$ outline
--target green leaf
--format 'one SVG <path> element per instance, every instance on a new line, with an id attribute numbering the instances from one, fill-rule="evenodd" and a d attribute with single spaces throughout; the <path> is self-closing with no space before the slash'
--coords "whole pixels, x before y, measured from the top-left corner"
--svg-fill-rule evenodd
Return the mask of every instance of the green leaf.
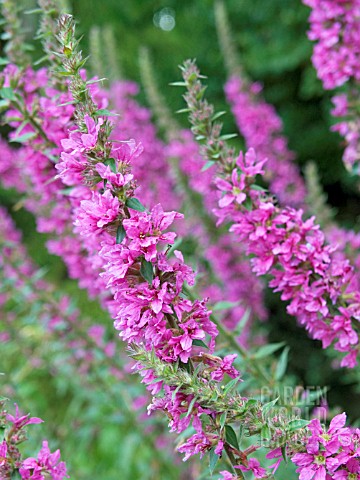
<path id="1" fill-rule="evenodd" d="M 272 437 L 271 436 L 270 430 L 267 424 L 264 424 L 261 430 L 261 434 L 260 432 L 261 438 L 263 440 L 268 440 Z"/>
<path id="2" fill-rule="evenodd" d="M 13 89 L 9 87 L 4 87 L 0 89 L 0 96 L 5 99 L 12 100 L 10 101 L 16 100 L 16 97 Z"/>
<path id="3" fill-rule="evenodd" d="M 238 137 L 238 134 L 234 133 L 233 134 L 229 134 L 221 135 L 219 138 L 219 140 L 228 140 L 233 138 Z"/>
<path id="4" fill-rule="evenodd" d="M 171 86 L 178 86 L 185 87 L 188 85 L 184 82 L 176 81 L 178 82 L 172 82 L 168 84 Z"/>
<path id="5" fill-rule="evenodd" d="M 116 160 L 113 158 L 107 158 L 104 162 L 104 164 L 110 167 L 110 169 L 113 173 L 117 173 L 116 164 Z"/>
<path id="6" fill-rule="evenodd" d="M 141 264 L 140 273 L 145 280 L 150 284 L 152 283 L 153 277 L 154 276 L 153 271 L 153 267 L 152 263 L 145 260 L 145 258 L 144 257 L 141 261 Z"/>
<path id="7" fill-rule="evenodd" d="M 293 420 L 288 423 L 287 428 L 288 431 L 291 432 L 298 430 L 307 426 L 307 425 L 311 422 L 306 420 L 300 419 L 295 419 L 297 420 Z"/>
<path id="8" fill-rule="evenodd" d="M 213 311 L 215 312 L 223 310 L 227 310 L 237 306 L 241 303 L 239 301 L 235 302 L 227 301 L 219 301 L 221 302 L 217 302 L 212 308 Z"/>
<path id="9" fill-rule="evenodd" d="M 56 73 L 62 76 L 72 76 L 74 75 L 73 72 L 63 71 L 56 71 Z"/>
<path id="10" fill-rule="evenodd" d="M 176 111 L 177 114 L 183 113 L 187 113 L 191 111 L 189 108 L 183 108 Z"/>
<path id="11" fill-rule="evenodd" d="M 116 113 L 112 112 L 107 109 L 100 109 L 96 111 L 95 115 L 98 116 L 108 116 L 106 117 L 113 116 L 120 116 Z"/>
<path id="12" fill-rule="evenodd" d="M 248 321 L 250 317 L 251 312 L 251 308 L 247 308 L 243 316 L 240 321 L 237 325 L 234 331 L 234 336 L 240 336 Z"/>
<path id="13" fill-rule="evenodd" d="M 226 411 L 222 413 L 220 417 L 220 425 L 222 429 L 223 429 L 226 422 L 227 414 L 227 412 Z"/>
<path id="14" fill-rule="evenodd" d="M 276 380 L 280 380 L 283 376 L 285 373 L 287 367 L 288 359 L 288 355 L 290 348 L 286 346 L 281 355 L 275 370 L 275 378 Z"/>
<path id="15" fill-rule="evenodd" d="M 241 447 L 242 440 L 244 431 L 244 425 L 242 424 L 240 424 L 239 429 L 238 440 L 239 438 L 239 446 Z"/>
<path id="16" fill-rule="evenodd" d="M 67 196 L 71 195 L 71 193 L 74 189 L 74 187 L 69 187 L 59 190 L 59 194 L 60 193 L 65 196 Z"/>
<path id="17" fill-rule="evenodd" d="M 202 167 L 201 172 L 205 171 L 210 168 L 214 165 L 217 164 L 215 163 L 217 162 L 209 160 L 211 161 L 206 162 L 206 164 Z"/>
<path id="18" fill-rule="evenodd" d="M 40 8 L 36 8 L 34 9 L 26 10 L 22 13 L 27 14 L 44 13 L 42 9 Z"/>
<path id="19" fill-rule="evenodd" d="M 224 111 L 220 111 L 216 113 L 212 116 L 211 120 L 213 121 L 219 118 L 228 112 Z"/>
<path id="20" fill-rule="evenodd" d="M 128 198 L 125 203 L 127 207 L 132 208 L 130 209 L 136 210 L 142 212 L 146 211 L 146 209 L 137 198 L 133 197 L 129 198 Z"/>
<path id="21" fill-rule="evenodd" d="M 176 394 L 177 394 L 180 389 L 181 387 L 182 389 L 182 384 L 180 383 L 177 387 L 172 393 L 172 401 L 174 402 Z"/>
<path id="22" fill-rule="evenodd" d="M 279 398 L 278 396 L 277 398 L 267 403 L 262 406 L 262 411 L 263 417 L 264 419 L 269 412 L 275 405 L 278 402 Z"/>
<path id="23" fill-rule="evenodd" d="M 29 122 L 28 120 L 24 120 L 15 131 L 16 137 L 20 136 L 21 131 L 25 128 L 26 124 L 27 126 Z"/>
<path id="24" fill-rule="evenodd" d="M 38 135 L 34 132 L 31 132 L 24 134 L 14 138 L 8 141 L 11 142 L 24 143 L 31 139 L 36 137 Z"/>
<path id="25" fill-rule="evenodd" d="M 266 357 L 270 355 L 284 346 L 284 342 L 278 342 L 280 343 L 276 343 L 265 345 L 257 350 L 257 351 L 253 356 L 253 358 L 258 359 Z"/>
<path id="26" fill-rule="evenodd" d="M 209 452 L 209 467 L 211 475 L 212 475 L 217 463 L 219 459 L 219 456 L 214 453 L 214 448 L 211 448 Z"/>
<path id="27" fill-rule="evenodd" d="M 249 187 L 253 190 L 260 191 L 267 191 L 267 189 L 261 186 L 254 184 Z"/>
<path id="28" fill-rule="evenodd" d="M 7 58 L 1 57 L 0 57 L 0 66 L 5 65 L 6 65 L 10 62 L 9 61 Z"/>
<path id="29" fill-rule="evenodd" d="M 121 244 L 121 243 L 126 236 L 126 232 L 122 224 L 120 224 L 117 229 L 116 234 L 116 244 Z"/>
<path id="30" fill-rule="evenodd" d="M 239 378 L 241 377 L 235 377 L 237 378 L 233 379 L 226 384 L 224 390 L 223 390 L 225 394 L 228 394 L 231 390 L 235 388 L 239 381 Z"/>
<path id="31" fill-rule="evenodd" d="M 286 445 L 282 445 L 284 446 L 281 446 L 281 450 L 283 458 L 286 464 L 288 462 L 286 452 Z"/>
<path id="32" fill-rule="evenodd" d="M 245 410 L 247 410 L 253 406 L 257 405 L 258 403 L 259 402 L 255 399 L 251 399 L 247 400 L 247 401 L 245 405 Z"/>
<path id="33" fill-rule="evenodd" d="M 86 85 L 89 85 L 105 81 L 106 80 L 108 79 L 106 77 L 102 77 L 104 78 L 97 79 L 86 81 Z"/>
<path id="34" fill-rule="evenodd" d="M 194 339 L 196 340 L 193 340 L 192 344 L 195 346 L 203 347 L 207 349 L 209 348 L 206 344 L 206 343 L 199 339 Z"/>
<path id="35" fill-rule="evenodd" d="M 180 237 L 176 239 L 173 245 L 171 245 L 171 246 L 167 252 L 167 256 L 170 257 L 174 251 L 175 250 L 177 250 L 180 246 L 184 240 Z"/>
<path id="36" fill-rule="evenodd" d="M 197 400 L 197 399 L 196 395 L 191 401 L 188 408 L 186 415 L 187 418 L 191 413 L 193 409 L 194 405 Z"/>
<path id="37" fill-rule="evenodd" d="M 8 108 L 10 103 L 9 100 L 5 99 L 1 100 L 0 101 L 0 109 L 4 109 Z"/>
<path id="38" fill-rule="evenodd" d="M 229 425 L 225 425 L 225 437 L 227 442 L 238 450 L 240 449 L 239 446 L 236 434 L 232 427 Z"/>

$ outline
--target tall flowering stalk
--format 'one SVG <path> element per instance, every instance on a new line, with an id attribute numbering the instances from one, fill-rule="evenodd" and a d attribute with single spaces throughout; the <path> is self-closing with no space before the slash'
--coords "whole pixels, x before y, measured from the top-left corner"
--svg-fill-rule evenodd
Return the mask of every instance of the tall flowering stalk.
<path id="1" fill-rule="evenodd" d="M 256 318 L 263 320 L 267 318 L 263 295 L 263 284 L 251 272 L 249 262 L 245 257 L 242 245 L 232 241 L 231 237 L 226 230 L 220 231 L 215 227 L 216 220 L 212 212 L 217 202 L 216 189 L 212 182 L 213 172 L 211 166 L 205 171 L 201 171 L 202 166 L 197 144 L 188 130 L 181 130 L 173 119 L 159 90 L 155 79 L 149 52 L 143 49 L 140 54 L 140 68 L 147 98 L 157 121 L 167 138 L 167 144 L 165 152 L 180 186 L 185 192 L 184 207 L 188 215 L 188 223 L 191 231 L 195 231 L 200 246 L 198 254 L 209 267 L 209 272 L 205 271 L 203 276 L 207 281 L 198 282 L 197 287 L 202 296 L 211 298 L 211 302 L 219 302 L 218 306 L 231 304 L 231 308 L 225 308 L 221 318 L 222 322 L 233 331 L 237 329 L 242 318 L 248 318 L 239 338 L 242 345 L 246 345 L 250 339 L 253 322 Z M 210 283 L 208 279 L 209 274 L 215 279 Z"/>
<path id="2" fill-rule="evenodd" d="M 304 182 L 294 161 L 295 157 L 294 152 L 290 151 L 287 144 L 287 140 L 283 133 L 283 123 L 272 105 L 266 103 L 262 96 L 262 87 L 260 83 L 252 83 L 246 76 L 238 61 L 238 56 L 231 35 L 231 31 L 224 3 L 218 0 L 215 5 L 215 12 L 217 31 L 224 59 L 228 72 L 228 79 L 224 87 L 226 96 L 230 106 L 240 133 L 244 137 L 247 149 L 251 147 L 255 149 L 259 160 L 267 159 L 267 167 L 264 173 L 264 178 L 269 184 L 269 191 L 276 195 L 279 201 L 284 205 L 295 207 L 303 207 L 306 193 Z"/>
<path id="3" fill-rule="evenodd" d="M 347 259 L 337 260 L 333 255 L 337 248 L 325 243 L 324 235 L 313 217 L 304 221 L 302 217 L 303 211 L 288 207 L 279 208 L 270 197 L 256 185 L 256 176 L 264 174 L 266 159 L 258 159 L 254 150 L 250 149 L 244 156 L 241 152 L 237 158 L 226 146 L 220 134 L 222 126 L 212 121 L 213 109 L 202 96 L 204 91 L 199 71 L 193 62 L 186 62 L 183 67 L 183 76 L 188 90 L 185 99 L 190 110 L 190 122 L 195 136 L 202 136 L 202 152 L 206 159 L 217 163 L 218 167 L 216 183 L 221 195 L 216 213 L 219 224 L 225 221 L 232 221 L 231 231 L 247 245 L 247 252 L 252 255 L 252 269 L 259 275 L 270 274 L 272 278 L 269 284 L 275 291 L 281 292 L 281 298 L 289 303 L 287 311 L 296 317 L 313 338 L 321 340 L 324 348 L 335 342 L 334 348 L 346 354 L 341 363 L 342 366 L 355 367 L 359 347 L 359 341 L 357 332 L 359 315 L 359 292 L 353 289 L 354 276 L 353 269 Z"/>
<path id="4" fill-rule="evenodd" d="M 165 410 L 171 419 L 170 424 L 173 430 L 181 432 L 191 423 L 197 432 L 178 448 L 187 458 L 195 453 L 203 454 L 213 448 L 216 456 L 225 450 L 233 466 L 239 470 L 238 477 L 243 478 L 241 470 L 252 470 L 259 479 L 268 474 L 257 460 L 247 458 L 257 447 L 241 452 L 230 421 L 240 420 L 250 435 L 260 431 L 255 419 L 265 418 L 265 408 L 258 402 L 250 402 L 237 394 L 229 395 L 238 380 L 238 373 L 232 365 L 234 355 L 222 359 L 204 351 L 206 336 L 211 353 L 217 331 L 203 302 L 187 300 L 183 295 L 184 282 L 193 284 L 193 274 L 183 261 L 181 253 L 176 251 L 174 261 L 167 257 L 167 245 L 174 243 L 175 233 L 166 231 L 173 221 L 181 216 L 175 212 L 164 212 L 160 204 L 148 211 L 135 196 L 134 180 L 130 170 L 130 162 L 138 151 L 135 142 L 118 145 L 109 141 L 110 122 L 96 114 L 93 101 L 89 99 L 89 105 L 81 103 L 75 114 L 77 129 L 71 129 L 69 139 L 62 142 L 66 150 L 59 165 L 60 176 L 82 175 L 86 183 L 93 188 L 92 198 L 81 202 L 74 225 L 82 235 L 98 238 L 101 256 L 107 260 L 104 276 L 114 295 L 115 328 L 120 329 L 120 335 L 130 343 L 133 357 L 137 359 L 144 380 L 155 394 L 163 388 L 163 397 L 154 400 L 151 409 Z M 82 62 L 80 58 L 68 52 L 75 31 L 71 17 L 61 17 L 59 38 L 64 49 L 63 64 L 71 79 L 70 87 L 76 99 L 76 87 L 83 92 L 86 85 L 82 84 L 77 62 Z M 272 419 L 276 423 L 275 431 L 269 427 L 269 438 L 279 440 L 279 435 L 286 448 L 294 454 L 293 436 L 307 439 L 308 433 L 303 430 L 304 422 L 293 426 L 280 416 Z M 223 379 L 225 373 L 235 379 L 222 389 L 215 385 Z M 351 446 L 355 445 L 356 439 L 351 432 Z M 344 464 L 339 462 L 335 469 L 342 468 Z M 289 433 L 281 438 L 283 431 Z"/>
<path id="5" fill-rule="evenodd" d="M 329 213 L 329 208 L 323 199 L 321 205 L 317 205 L 318 192 L 315 183 L 316 174 L 312 171 L 314 182 L 310 176 L 310 165 L 305 173 L 307 186 L 302 178 L 296 165 L 294 152 L 290 151 L 287 145 L 287 140 L 283 132 L 282 120 L 277 114 L 273 106 L 265 102 L 261 94 L 262 86 L 258 83 L 252 83 L 246 76 L 239 63 L 238 56 L 233 41 L 224 3 L 219 0 L 215 5 L 215 13 L 218 36 L 229 77 L 225 87 L 225 92 L 239 129 L 245 140 L 247 148 L 254 148 L 259 160 L 266 159 L 266 167 L 262 178 L 269 184 L 269 192 L 273 193 L 282 205 L 303 209 L 307 216 L 314 214 L 320 223 Z M 346 255 L 353 260 L 352 264 L 355 268 L 356 276 L 359 277 L 358 270 L 357 235 L 330 222 L 322 226 L 327 242 L 337 246 L 336 257 L 345 259 Z M 327 10 L 325 1 L 323 7 L 323 20 L 332 14 L 332 9 Z M 329 61 L 329 57 L 323 51 L 322 62 Z M 355 122 L 358 114 L 353 111 Z M 354 281 L 353 290 L 357 289 L 357 285 Z M 357 21 L 354 17 L 352 21 Z M 341 100 L 338 104 L 340 108 Z"/>
<path id="6" fill-rule="evenodd" d="M 139 428 L 144 447 L 155 453 L 156 449 L 153 430 L 157 429 L 157 435 L 164 438 L 165 433 L 155 418 L 151 423 L 138 414 L 133 406 L 140 405 L 149 400 L 144 394 L 143 388 L 134 384 L 126 373 L 131 367 L 125 365 L 117 342 L 108 339 L 108 330 L 104 324 L 92 324 L 82 316 L 68 297 L 58 295 L 53 286 L 43 279 L 31 261 L 25 248 L 21 243 L 21 236 L 5 209 L 0 208 L 0 308 L 2 323 L 0 329 L 0 340 L 2 345 L 3 367 L 11 361 L 12 368 L 11 375 L 16 378 L 14 362 L 22 369 L 29 365 L 31 369 L 51 371 L 54 377 L 68 376 L 71 370 L 72 381 L 68 383 L 81 385 L 85 391 L 105 391 L 114 406 L 126 414 L 127 422 L 132 423 L 134 429 Z M 169 468 L 165 455 L 160 455 L 158 464 L 165 470 Z M 127 383 L 127 392 L 121 388 L 113 388 L 120 380 Z M 88 404 L 93 405 L 94 401 L 90 395 L 87 400 Z M 13 346 L 21 344 L 21 352 Z M 171 451 L 166 454 L 171 458 Z M 36 321 L 30 322 L 35 317 Z"/>
<path id="7" fill-rule="evenodd" d="M 311 13 L 309 18 L 310 28 L 308 35 L 309 39 L 316 42 L 313 52 L 312 61 L 318 76 L 322 82 L 325 89 L 331 90 L 344 85 L 344 92 L 338 94 L 333 97 L 334 107 L 331 113 L 336 117 L 344 119 L 331 128 L 336 131 L 345 138 L 346 146 L 343 157 L 345 166 L 354 173 L 359 174 L 360 144 L 360 128 L 358 115 L 359 105 L 359 86 L 360 76 L 359 72 L 360 58 L 359 38 L 360 22 L 360 4 L 359 0 L 344 1 L 340 0 L 303 0 L 303 3 L 311 8 Z"/>

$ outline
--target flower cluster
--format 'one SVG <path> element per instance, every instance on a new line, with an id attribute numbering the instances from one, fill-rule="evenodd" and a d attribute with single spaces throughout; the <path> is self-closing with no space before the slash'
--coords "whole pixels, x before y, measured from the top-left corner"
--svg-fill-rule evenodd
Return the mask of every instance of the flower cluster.
<path id="1" fill-rule="evenodd" d="M 312 10 L 309 18 L 310 28 L 308 35 L 310 39 L 317 42 L 314 47 L 312 61 L 319 77 L 322 81 L 325 89 L 333 89 L 347 83 L 346 93 L 342 93 L 333 97 L 334 107 L 332 114 L 337 117 L 345 119 L 331 128 L 338 132 L 346 139 L 346 146 L 343 159 L 346 167 L 351 171 L 358 173 L 358 164 L 360 156 L 359 142 L 360 138 L 360 127 L 358 117 L 358 87 L 360 79 L 359 69 L 360 59 L 359 34 L 360 24 L 360 4 L 359 0 L 344 1 L 340 0 L 333 1 L 325 0 L 303 0 L 304 4 L 308 5 Z"/>
<path id="2" fill-rule="evenodd" d="M 193 273 L 184 263 L 181 253 L 176 251 L 175 262 L 168 259 L 164 251 L 158 251 L 158 246 L 173 245 L 176 233 L 166 231 L 174 220 L 183 217 L 176 212 L 164 212 L 159 203 L 148 213 L 140 202 L 133 197 L 132 175 L 128 173 L 130 160 L 134 157 L 134 151 L 141 151 L 135 145 L 133 150 L 129 149 L 125 157 L 123 147 L 112 147 L 108 157 L 114 159 L 116 175 L 122 177 L 123 181 L 115 184 L 108 180 L 104 193 L 94 191 L 91 199 L 81 201 L 75 225 L 80 235 L 93 237 L 106 230 L 100 253 L 104 261 L 104 279 L 108 288 L 112 289 L 116 303 L 115 327 L 121 331 L 121 336 L 129 342 L 144 342 L 148 348 L 156 348 L 157 355 L 167 361 L 180 360 L 187 363 L 192 351 L 193 340 L 206 340 L 206 333 L 210 336 L 212 345 L 216 334 L 216 328 L 209 319 L 210 313 L 201 301 L 194 303 L 180 295 L 185 281 L 191 285 L 194 281 Z M 68 151 L 62 154 L 61 161 L 57 166 L 61 178 L 66 177 L 67 183 L 72 177 L 72 184 L 76 183 L 79 170 L 82 166 L 82 174 L 88 177 L 93 173 L 95 180 L 99 167 L 99 162 L 92 168 L 83 154 L 86 148 L 83 142 L 86 134 L 78 134 L 78 142 L 62 142 Z M 99 132 L 102 124 L 101 119 L 96 126 L 93 119 L 85 117 L 85 122 L 94 127 L 93 132 Z M 115 234 L 120 228 L 123 238 L 117 243 Z M 97 136 L 96 141 L 88 151 L 97 147 Z"/>
<path id="3" fill-rule="evenodd" d="M 313 8 L 309 19 L 311 27 L 308 35 L 310 40 L 317 41 L 314 50 L 312 59 L 319 77 L 322 81 L 325 89 L 332 89 L 342 85 L 351 78 L 360 80 L 360 76 L 358 67 L 360 59 L 359 34 L 360 1 L 356 0 L 345 1 L 341 0 L 303 0 L 303 3 Z"/>
<path id="4" fill-rule="evenodd" d="M 352 429 L 345 427 L 346 417 L 345 413 L 333 417 L 328 429 L 324 429 L 318 419 L 313 419 L 307 427 L 311 433 L 306 442 L 306 453 L 296 453 L 291 460 L 298 467 L 296 471 L 300 474 L 299 479 L 321 479 L 332 478 L 337 480 L 342 479 L 356 479 L 360 477 L 359 447 L 360 445 L 360 433 L 359 429 Z"/>
<path id="5" fill-rule="evenodd" d="M 216 211 L 220 222 L 227 218 L 233 222 L 231 229 L 241 241 L 247 242 L 247 253 L 252 255 L 252 268 L 258 275 L 271 274 L 272 278 L 269 284 L 275 291 L 280 291 L 282 300 L 290 301 L 287 311 L 296 317 L 313 338 L 320 340 L 325 348 L 335 341 L 334 349 L 348 354 L 342 361 L 342 366 L 355 367 L 359 341 L 353 322 L 357 323 L 359 316 L 359 294 L 348 289 L 353 279 L 353 269 L 348 260 L 338 260 L 333 257 L 335 247 L 325 244 L 325 238 L 319 226 L 315 224 L 313 217 L 307 220 L 302 219 L 303 212 L 289 207 L 282 209 L 276 206 L 260 192 L 251 188 L 255 175 L 263 173 L 264 161 L 257 159 L 253 150 L 249 150 L 243 157 L 241 153 L 231 176 L 226 180 L 222 179 L 217 180 L 218 189 L 228 195 L 233 195 L 234 202 L 221 208 Z M 238 194 L 230 193 L 237 188 L 239 181 L 244 182 L 244 192 L 252 204 L 252 209 L 240 208 L 246 199 L 237 202 Z"/>
<path id="6" fill-rule="evenodd" d="M 4 433 L 4 438 L 0 444 L 0 477 L 5 480 L 9 480 L 18 474 L 20 479 L 27 480 L 31 479 L 42 480 L 48 479 L 59 480 L 69 478 L 66 472 L 66 465 L 62 460 L 60 463 L 60 451 L 57 450 L 53 453 L 50 452 L 47 441 L 44 441 L 37 459 L 31 457 L 23 459 L 19 450 L 18 445 L 27 439 L 25 430 L 25 426 L 42 423 L 42 419 L 35 417 L 30 417 L 30 415 L 21 415 L 18 407 L 15 403 L 15 416 L 9 413 L 4 409 L 5 401 L 0 399 L 0 426 Z"/>
<path id="7" fill-rule="evenodd" d="M 313 217 L 306 220 L 302 219 L 303 211 L 288 207 L 279 208 L 270 197 L 256 185 L 256 175 L 263 175 L 266 159 L 258 158 L 252 149 L 236 158 L 225 150 L 221 145 L 218 130 L 213 127 L 207 103 L 198 92 L 203 92 L 202 85 L 198 77 L 199 73 L 193 63 L 187 63 L 184 67 L 184 79 L 189 91 L 185 97 L 191 112 L 191 120 L 194 126 L 195 133 L 205 125 L 208 131 L 215 131 L 218 148 L 223 150 L 218 161 L 220 168 L 216 184 L 220 192 L 219 208 L 215 210 L 219 224 L 226 220 L 233 223 L 230 229 L 246 245 L 247 253 L 252 256 L 251 262 L 253 270 L 258 276 L 269 273 L 272 277 L 269 285 L 276 291 L 281 292 L 281 298 L 285 301 L 291 301 L 287 308 L 290 314 L 295 315 L 313 338 L 321 340 L 324 348 L 335 342 L 335 349 L 346 354 L 341 363 L 342 366 L 355 367 L 359 345 L 359 341 L 356 327 L 359 317 L 360 296 L 358 291 L 352 291 L 354 271 L 348 260 L 335 258 L 333 254 L 336 248 L 325 243 L 324 234 L 315 223 Z M 206 144 L 203 149 L 211 159 L 211 152 L 214 147 L 214 138 Z M 202 113 L 202 124 L 197 120 Z"/>

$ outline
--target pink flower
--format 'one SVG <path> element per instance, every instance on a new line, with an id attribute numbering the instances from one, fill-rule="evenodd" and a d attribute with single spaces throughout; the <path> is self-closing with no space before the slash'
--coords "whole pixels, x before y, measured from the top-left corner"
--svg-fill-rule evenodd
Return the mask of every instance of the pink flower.
<path id="1" fill-rule="evenodd" d="M 5 440 L 4 439 L 0 445 L 0 466 L 2 466 L 6 463 L 7 451 L 7 444 Z"/>
<path id="2" fill-rule="evenodd" d="M 254 475 L 255 478 L 263 478 L 267 476 L 267 470 L 260 466 L 260 464 L 258 460 L 254 458 L 250 458 L 248 461 L 248 465 L 246 468 L 244 465 L 236 466 L 234 467 L 243 471 L 252 471 Z"/>
<path id="3" fill-rule="evenodd" d="M 129 184 L 133 178 L 133 174 L 127 174 L 123 175 L 120 173 L 115 173 L 111 171 L 110 167 L 102 163 L 98 163 L 95 167 L 96 170 L 100 176 L 102 178 L 106 180 L 114 187 L 122 187 Z"/>
<path id="4" fill-rule="evenodd" d="M 75 222 L 78 232 L 82 235 L 87 235 L 98 234 L 103 231 L 103 227 L 113 222 L 117 218 L 119 211 L 119 200 L 113 196 L 110 190 L 106 190 L 102 195 L 97 192 L 92 192 L 92 200 L 83 200 L 80 207 L 78 217 Z"/>
<path id="5" fill-rule="evenodd" d="M 15 402 L 15 416 L 11 415 L 12 414 L 7 414 L 6 418 L 9 422 L 13 423 L 15 429 L 18 430 L 22 428 L 27 425 L 34 424 L 38 424 L 43 422 L 43 420 L 39 418 L 35 417 L 30 418 L 29 414 L 21 416 L 19 412 L 18 406 Z"/>
<path id="6" fill-rule="evenodd" d="M 234 169 L 231 176 L 231 181 L 228 181 L 221 178 L 216 178 L 215 183 L 218 189 L 224 192 L 228 192 L 220 199 L 219 204 L 220 208 L 226 207 L 233 202 L 241 204 L 245 201 L 247 195 L 243 192 L 245 185 L 245 180 L 243 175 L 239 175 L 237 169 Z"/>
<path id="7" fill-rule="evenodd" d="M 218 480 L 237 480 L 238 477 L 237 476 L 232 474 L 227 471 L 222 471 L 218 472 L 222 475 L 222 477 L 221 479 Z"/>
<path id="8" fill-rule="evenodd" d="M 42 448 L 39 453 L 37 459 L 31 457 L 24 460 L 19 470 L 22 479 L 27 480 L 45 480 L 49 477 L 54 480 L 62 480 L 65 478 L 69 478 L 66 472 L 66 466 L 64 462 L 59 462 L 60 458 L 60 452 L 58 449 L 53 453 L 50 452 L 47 441 L 44 441 Z"/>

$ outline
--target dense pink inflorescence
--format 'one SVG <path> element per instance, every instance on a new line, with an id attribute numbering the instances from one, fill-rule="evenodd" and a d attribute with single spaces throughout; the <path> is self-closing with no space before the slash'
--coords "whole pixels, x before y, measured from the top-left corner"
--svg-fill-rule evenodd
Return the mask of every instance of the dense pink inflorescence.
<path id="1" fill-rule="evenodd" d="M 346 146 L 343 159 L 346 167 L 358 174 L 360 154 L 360 126 L 358 118 L 358 96 L 360 76 L 360 0 L 303 0 L 312 10 L 309 18 L 310 28 L 308 35 L 310 39 L 316 42 L 312 58 L 313 63 L 319 77 L 322 81 L 325 89 L 332 89 L 347 84 L 346 92 L 333 97 L 334 107 L 332 115 L 345 119 L 331 128 L 338 132 L 346 139 Z"/>
<path id="2" fill-rule="evenodd" d="M 309 19 L 310 23 L 310 30 L 308 34 L 310 39 L 318 43 L 315 45 L 312 59 L 319 77 L 322 81 L 325 89 L 332 89 L 342 85 L 352 77 L 357 80 L 360 80 L 359 64 L 360 58 L 360 0 L 303 0 L 303 3 L 313 8 Z"/>
<path id="3" fill-rule="evenodd" d="M 264 321 L 268 316 L 264 305 L 263 290 L 263 283 L 252 273 L 249 261 L 246 257 L 244 245 L 233 241 L 232 236 L 225 231 L 212 239 L 198 221 L 197 228 L 197 234 L 202 246 L 202 254 L 209 263 L 215 276 L 218 281 L 200 283 L 200 290 L 203 296 L 211 298 L 212 302 L 228 301 L 234 303 L 233 307 L 225 312 L 222 316 L 222 320 L 227 327 L 234 330 L 245 314 L 249 314 L 249 320 L 239 339 L 245 346 L 250 333 L 252 321 L 256 318 Z M 212 211 L 217 205 L 218 197 L 217 189 L 213 181 L 214 175 L 214 167 L 202 171 L 203 164 L 197 144 L 193 139 L 190 131 L 183 131 L 179 137 L 171 141 L 167 147 L 167 154 L 170 158 L 174 157 L 178 160 L 179 168 L 188 180 L 190 188 L 201 195 L 206 214 L 210 215 L 210 223 L 215 221 Z"/>
<path id="4" fill-rule="evenodd" d="M 333 341 L 335 349 L 346 354 L 340 365 L 351 367 L 355 366 L 359 345 L 359 339 L 354 327 L 360 317 L 360 297 L 358 292 L 351 289 L 354 281 L 354 271 L 348 260 L 334 256 L 335 247 L 326 245 L 323 232 L 314 222 L 314 218 L 303 220 L 302 211 L 287 207 L 282 209 L 274 205 L 272 201 L 257 190 L 250 189 L 256 174 L 262 174 L 265 161 L 257 158 L 253 150 L 249 150 L 244 157 L 241 153 L 232 174 L 217 180 L 217 186 L 225 195 L 229 195 L 231 185 L 243 183 L 247 199 L 251 200 L 251 209 L 242 207 L 244 200 L 239 198 L 238 191 L 233 196 L 233 201 L 227 205 L 221 204 L 216 211 L 220 223 L 226 219 L 233 222 L 231 229 L 247 246 L 247 252 L 252 255 L 252 268 L 259 276 L 269 273 L 272 277 L 270 285 L 275 291 L 279 291 L 283 300 L 290 302 L 287 309 L 309 332 L 313 338 L 321 340 L 324 348 L 328 347 Z"/>
<path id="5" fill-rule="evenodd" d="M 308 426 L 311 434 L 307 439 L 306 446 L 306 453 L 298 453 L 293 456 L 291 460 L 296 465 L 300 480 L 323 479 L 356 479 L 360 478 L 360 466 L 359 457 L 360 433 L 359 429 L 352 429 L 345 427 L 346 415 L 344 413 L 334 417 L 327 430 L 322 427 L 318 419 L 312 420 Z"/>
<path id="6" fill-rule="evenodd" d="M 209 319 L 210 313 L 201 302 L 192 302 L 180 296 L 183 283 L 193 284 L 194 278 L 190 269 L 185 265 L 181 253 L 175 251 L 175 261 L 169 261 L 164 253 L 158 250 L 159 246 L 173 244 L 176 234 L 166 231 L 173 221 L 182 216 L 175 212 L 164 212 L 159 203 L 150 212 L 131 209 L 122 221 L 125 238 L 117 244 L 109 229 L 124 215 L 124 207 L 116 194 L 119 191 L 108 182 L 103 193 L 94 191 L 91 199 L 81 201 L 75 224 L 77 230 L 82 236 L 94 238 L 103 231 L 100 255 L 104 260 L 104 273 L 102 277 L 114 294 L 115 302 L 111 308 L 116 311 L 115 327 L 121 331 L 121 336 L 129 342 L 143 342 L 150 349 L 155 347 L 158 356 L 167 361 L 174 361 L 179 358 L 182 362 L 187 362 L 192 350 L 192 340 L 203 340 L 208 333 L 213 340 L 217 330 Z M 81 143 L 65 144 L 70 153 L 63 155 L 58 167 L 61 177 L 78 171 L 68 159 L 69 155 L 78 159 L 78 164 L 86 165 Z M 127 157 L 122 157 L 119 161 L 118 148 L 114 146 L 110 155 L 126 170 L 133 156 L 130 149 Z M 172 315 L 174 311 L 178 317 L 178 328 L 168 329 L 167 324 L 167 316 Z M 145 263 L 141 267 L 147 269 L 148 274 L 136 280 L 136 275 L 140 273 L 138 267 L 141 257 Z M 128 181 L 121 186 L 122 191 L 134 191 L 128 173 Z M 152 271 L 156 264 L 156 274 Z"/>

